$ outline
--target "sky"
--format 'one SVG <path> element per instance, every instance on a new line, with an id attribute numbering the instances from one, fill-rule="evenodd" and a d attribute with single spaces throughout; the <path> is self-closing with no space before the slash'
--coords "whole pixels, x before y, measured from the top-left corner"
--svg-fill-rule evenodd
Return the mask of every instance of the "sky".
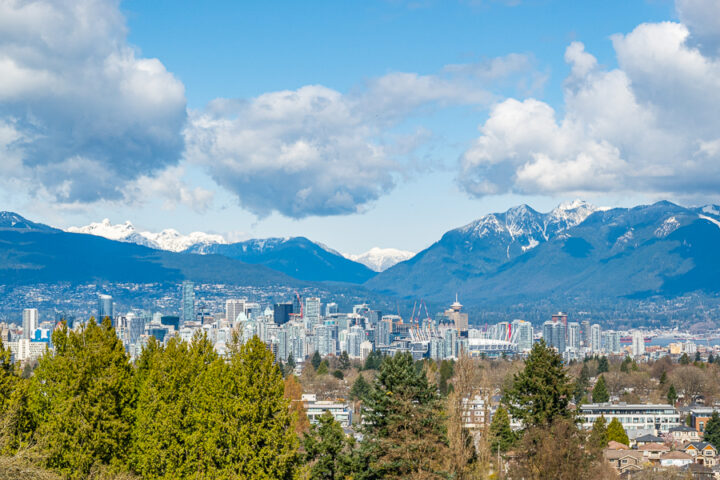
<path id="1" fill-rule="evenodd" d="M 115 224 L 129 220 L 142 230 L 221 233 L 229 240 L 302 235 L 347 253 L 359 253 L 376 246 L 420 251 L 448 231 L 489 213 L 525 203 L 542 212 L 577 197 L 602 206 L 627 206 L 667 199 L 689 206 L 720 202 L 720 4 L 717 0 L 610 0 L 599 1 L 507 0 L 380 0 L 291 2 L 43 0 L 0 0 L 0 208 L 65 229 L 108 218 Z"/>

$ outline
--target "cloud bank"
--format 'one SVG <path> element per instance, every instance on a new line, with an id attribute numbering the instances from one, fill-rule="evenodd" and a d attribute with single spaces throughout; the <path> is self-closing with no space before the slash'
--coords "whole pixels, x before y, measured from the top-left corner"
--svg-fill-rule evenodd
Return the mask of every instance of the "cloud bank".
<path id="1" fill-rule="evenodd" d="M 702 0 L 680 0 L 676 6 L 683 23 L 668 22 L 640 25 L 627 35 L 611 36 L 619 67 L 612 70 L 603 69 L 580 42 L 574 42 L 566 49 L 565 58 L 572 70 L 565 82 L 563 114 L 559 114 L 550 105 L 535 99 L 509 99 L 494 105 L 486 122 L 479 127 L 480 135 L 461 157 L 458 183 L 470 194 L 477 197 L 507 193 L 556 195 L 618 192 L 643 193 L 680 197 L 694 195 L 717 196 L 720 188 L 720 57 L 710 47 L 720 31 L 719 16 L 710 14 L 719 8 L 717 2 Z"/>
<path id="2" fill-rule="evenodd" d="M 26 185 L 58 202 L 77 203 L 123 199 L 125 187 L 140 177 L 151 176 L 177 163 L 183 150 L 182 128 L 186 118 L 186 104 L 183 84 L 167 71 L 159 60 L 141 57 L 126 41 L 125 19 L 119 11 L 117 1 L 84 0 L 62 1 L 39 0 L 35 1 L 3 0 L 0 4 L 0 151 L 3 161 L 0 165 L 0 176 Z"/>

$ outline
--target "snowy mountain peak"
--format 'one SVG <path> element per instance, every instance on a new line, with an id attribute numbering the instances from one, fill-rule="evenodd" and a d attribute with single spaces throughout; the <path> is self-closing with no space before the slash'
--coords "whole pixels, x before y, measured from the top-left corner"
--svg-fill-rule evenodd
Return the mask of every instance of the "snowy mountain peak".
<path id="1" fill-rule="evenodd" d="M 343 255 L 350 260 L 360 263 L 377 272 L 381 272 L 403 261 L 410 259 L 415 255 L 413 252 L 390 248 L 385 248 L 373 247 L 368 251 L 358 255 L 350 254 Z"/>
<path id="2" fill-rule="evenodd" d="M 228 242 L 220 235 L 210 234 L 200 232 L 194 232 L 184 235 L 173 229 L 167 229 L 157 233 L 146 231 L 138 231 L 130 221 L 113 225 L 107 217 L 100 222 L 96 222 L 80 227 L 70 227 L 65 230 L 72 233 L 89 234 L 99 236 L 113 240 L 134 243 L 152 248 L 177 252 L 183 251 L 193 245 L 224 244 Z"/>

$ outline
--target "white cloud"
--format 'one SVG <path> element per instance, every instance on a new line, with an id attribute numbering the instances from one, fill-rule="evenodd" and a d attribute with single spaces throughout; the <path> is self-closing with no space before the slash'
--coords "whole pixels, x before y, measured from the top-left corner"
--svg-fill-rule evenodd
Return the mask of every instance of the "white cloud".
<path id="1" fill-rule="evenodd" d="M 123 199 L 123 188 L 133 180 L 176 164 L 182 152 L 181 129 L 186 117 L 184 87 L 158 60 L 142 58 L 127 44 L 125 22 L 116 1 L 87 0 L 71 1 L 40 0 L 36 1 L 2 0 L 0 6 L 0 129 L 13 129 L 12 142 L 0 140 L 0 149 L 6 158 L 12 158 L 12 166 L 2 165 L 6 181 L 20 181 L 55 200 L 69 204 L 107 199 Z"/>
<path id="2" fill-rule="evenodd" d="M 389 130 L 415 111 L 458 105 L 489 105 L 496 97 L 485 88 L 486 84 L 457 67 L 440 75 L 425 75 L 397 72 L 367 81 L 362 87 L 345 94 L 320 85 L 305 86 L 296 90 L 266 93 L 250 100 L 217 99 L 201 111 L 193 112 L 185 132 L 186 156 L 190 162 L 204 166 L 216 183 L 235 194 L 243 207 L 261 217 L 276 211 L 286 216 L 300 218 L 312 215 L 337 215 L 357 212 L 393 188 L 399 176 L 411 170 L 406 157 L 421 138 L 428 138 L 428 131 L 421 129 L 413 136 L 390 134 Z M 504 75 L 497 66 L 493 78 Z M 504 66 L 505 71 L 517 71 Z"/>
<path id="3" fill-rule="evenodd" d="M 534 99 L 522 101 L 508 99 L 494 106 L 487 121 L 479 127 L 480 135 L 462 157 L 458 181 L 471 195 L 478 196 L 511 192 L 523 194 L 558 194 L 604 192 L 627 192 L 684 196 L 692 194 L 717 195 L 720 189 L 720 115 L 720 60 L 691 43 L 691 31 L 684 23 L 641 24 L 627 35 L 614 35 L 612 39 L 620 67 L 614 70 L 601 69 L 596 60 L 578 41 L 567 47 L 565 58 L 571 67 L 571 72 L 565 83 L 563 116 L 559 116 L 549 105 Z"/>

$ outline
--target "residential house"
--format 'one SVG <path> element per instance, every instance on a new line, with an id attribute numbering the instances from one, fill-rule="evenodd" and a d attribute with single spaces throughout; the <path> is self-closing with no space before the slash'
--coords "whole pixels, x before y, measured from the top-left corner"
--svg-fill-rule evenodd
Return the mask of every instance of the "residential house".
<path id="1" fill-rule="evenodd" d="M 701 440 L 699 432 L 694 428 L 684 425 L 679 426 L 671 428 L 669 432 L 669 439 L 674 443 L 682 445 L 692 442 L 697 442 Z"/>
<path id="2" fill-rule="evenodd" d="M 670 447 L 662 443 L 649 443 L 638 447 L 638 451 L 642 452 L 644 457 L 645 461 L 656 464 L 660 463 L 661 456 L 666 453 L 670 451 Z"/>
<path id="3" fill-rule="evenodd" d="M 643 469 L 644 457 L 642 452 L 631 450 L 615 450 L 608 449 L 604 450 L 604 456 L 611 466 L 620 474 L 635 472 Z"/>
<path id="4" fill-rule="evenodd" d="M 692 442 L 685 446 L 684 451 L 694 457 L 694 462 L 711 468 L 717 464 L 717 451 L 709 442 Z"/>
<path id="5" fill-rule="evenodd" d="M 671 451 L 665 453 L 661 455 L 660 460 L 660 465 L 663 467 L 682 467 L 689 464 L 693 463 L 694 459 L 691 455 L 681 451 Z"/>

